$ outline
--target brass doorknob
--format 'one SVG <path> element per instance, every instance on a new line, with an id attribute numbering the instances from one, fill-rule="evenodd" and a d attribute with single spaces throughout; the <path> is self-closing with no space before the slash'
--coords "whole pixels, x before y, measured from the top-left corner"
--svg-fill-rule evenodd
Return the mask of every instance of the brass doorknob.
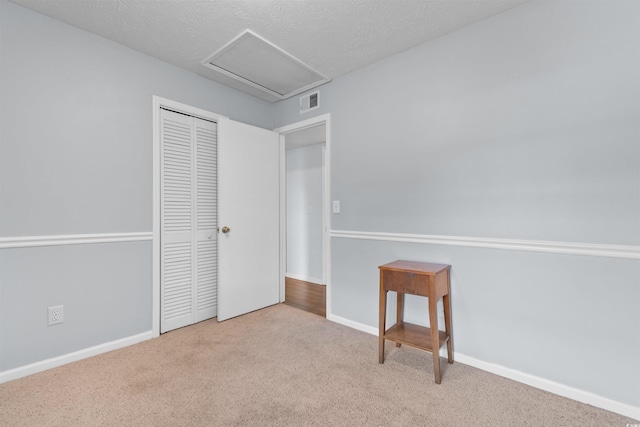
<path id="1" fill-rule="evenodd" d="M 226 226 L 225 226 L 223 227 L 222 227 L 221 231 L 226 234 L 227 233 L 231 232 L 230 231 L 230 228 Z"/>

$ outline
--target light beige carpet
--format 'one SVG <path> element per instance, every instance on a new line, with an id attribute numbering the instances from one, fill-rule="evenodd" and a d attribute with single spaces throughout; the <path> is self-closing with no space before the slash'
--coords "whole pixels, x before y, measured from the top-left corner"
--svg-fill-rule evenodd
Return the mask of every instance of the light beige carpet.
<path id="1" fill-rule="evenodd" d="M 387 358 L 383 366 L 377 363 L 377 338 L 332 322 L 318 316 L 281 304 L 221 323 L 211 320 L 168 333 L 156 339 L 0 385 L 0 426 L 94 426 L 383 426 L 624 426 L 634 420 L 567 399 L 457 363 L 449 365 L 444 362 L 442 385 L 434 385 L 431 354 L 407 347 L 387 346 Z"/>

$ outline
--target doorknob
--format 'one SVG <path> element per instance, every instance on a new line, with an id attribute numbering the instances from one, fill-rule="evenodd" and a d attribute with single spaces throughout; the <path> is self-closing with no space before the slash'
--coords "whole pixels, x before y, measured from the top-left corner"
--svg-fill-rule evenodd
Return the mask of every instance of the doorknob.
<path id="1" fill-rule="evenodd" d="M 230 228 L 226 226 L 225 226 L 223 227 L 222 227 L 221 231 L 226 234 L 227 233 L 231 232 L 230 231 Z"/>

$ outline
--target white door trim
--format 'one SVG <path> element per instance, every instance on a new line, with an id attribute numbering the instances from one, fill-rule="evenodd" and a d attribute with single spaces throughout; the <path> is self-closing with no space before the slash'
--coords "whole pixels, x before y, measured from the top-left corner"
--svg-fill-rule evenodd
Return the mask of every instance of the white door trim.
<path id="1" fill-rule="evenodd" d="M 284 302 L 284 273 L 286 269 L 286 202 L 285 198 L 286 190 L 285 134 L 324 124 L 326 133 L 325 138 L 323 205 L 323 238 L 322 261 L 323 277 L 326 283 L 326 313 L 328 318 L 331 314 L 330 255 L 330 243 L 329 230 L 331 229 L 330 202 L 331 193 L 330 188 L 331 130 L 331 117 L 328 113 L 274 129 L 274 131 L 280 133 L 280 213 L 280 243 L 280 272 L 280 301 Z"/>
<path id="2" fill-rule="evenodd" d="M 160 122 L 160 109 L 164 108 L 191 116 L 201 118 L 207 120 L 218 122 L 220 118 L 228 118 L 228 117 L 174 101 L 159 97 L 154 95 L 152 98 L 153 128 L 153 205 L 152 209 L 153 221 L 153 247 L 152 270 L 152 338 L 160 336 L 160 232 L 160 214 L 161 210 L 160 201 Z"/>

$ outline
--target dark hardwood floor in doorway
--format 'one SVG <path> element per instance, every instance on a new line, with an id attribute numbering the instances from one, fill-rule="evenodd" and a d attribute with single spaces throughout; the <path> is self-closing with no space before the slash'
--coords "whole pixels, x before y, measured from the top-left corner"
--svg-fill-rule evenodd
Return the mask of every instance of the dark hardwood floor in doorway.
<path id="1" fill-rule="evenodd" d="M 326 286 L 295 279 L 285 277 L 285 304 L 316 314 L 326 317 Z"/>

